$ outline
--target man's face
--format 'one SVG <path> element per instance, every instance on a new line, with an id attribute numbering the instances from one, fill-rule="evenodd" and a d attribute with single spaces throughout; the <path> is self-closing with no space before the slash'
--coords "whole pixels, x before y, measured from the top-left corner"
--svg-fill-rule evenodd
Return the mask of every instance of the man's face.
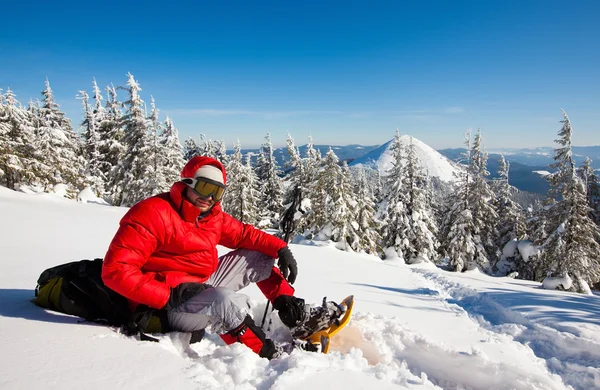
<path id="1" fill-rule="evenodd" d="M 215 203 L 212 197 L 206 199 L 199 196 L 189 187 L 186 190 L 186 196 L 191 203 L 196 207 L 203 213 L 209 210 Z"/>

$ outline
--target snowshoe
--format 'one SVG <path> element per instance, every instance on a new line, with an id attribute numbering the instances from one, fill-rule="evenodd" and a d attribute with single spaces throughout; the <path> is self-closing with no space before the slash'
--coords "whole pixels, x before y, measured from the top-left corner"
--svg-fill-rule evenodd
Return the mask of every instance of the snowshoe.
<path id="1" fill-rule="evenodd" d="M 310 313 L 307 321 L 292 329 L 292 335 L 298 341 L 304 341 L 310 345 L 310 348 L 305 344 L 305 350 L 312 350 L 316 352 L 328 353 L 330 339 L 344 327 L 347 325 L 351 317 L 353 305 L 353 296 L 351 295 L 344 299 L 339 305 L 334 302 L 328 301 L 324 297 L 322 306 L 318 307 L 309 307 Z"/>

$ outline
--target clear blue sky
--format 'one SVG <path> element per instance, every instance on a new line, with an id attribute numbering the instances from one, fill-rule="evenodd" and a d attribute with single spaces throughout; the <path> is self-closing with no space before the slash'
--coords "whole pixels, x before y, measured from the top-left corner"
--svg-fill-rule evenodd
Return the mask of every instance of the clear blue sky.
<path id="1" fill-rule="evenodd" d="M 90 90 L 94 76 L 102 88 L 108 84 L 125 85 L 127 72 L 133 73 L 143 89 L 142 97 L 148 104 L 152 94 L 162 115 L 171 115 L 182 139 L 204 133 L 208 138 L 225 140 L 229 148 L 237 138 L 245 148 L 262 144 L 266 132 L 270 132 L 275 146 L 283 145 L 288 131 L 300 145 L 312 134 L 315 143 L 351 144 L 380 144 L 392 139 L 396 128 L 436 148 L 459 147 L 466 128 L 481 128 L 487 148 L 551 146 L 560 127 L 561 107 L 567 111 L 574 126 L 574 145 L 600 145 L 600 0 L 553 1 L 363 1 L 263 1 L 133 2 L 6 1 L 2 6 L 0 42 L 0 89 L 10 87 L 23 103 L 39 96 L 47 76 L 63 109 L 76 125 L 83 113 L 75 97 L 80 89 Z"/>

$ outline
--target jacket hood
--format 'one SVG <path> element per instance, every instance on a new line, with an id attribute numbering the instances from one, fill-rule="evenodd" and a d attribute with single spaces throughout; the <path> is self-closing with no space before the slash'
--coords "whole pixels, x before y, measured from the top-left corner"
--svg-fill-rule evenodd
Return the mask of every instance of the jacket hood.
<path id="1" fill-rule="evenodd" d="M 217 160 L 213 158 L 204 156 L 196 156 L 191 159 L 188 162 L 184 167 L 181 172 L 181 178 L 193 178 L 197 170 L 201 167 L 207 165 L 211 165 L 216 167 L 221 170 L 223 177 L 223 182 L 226 186 L 226 174 L 224 166 Z"/>

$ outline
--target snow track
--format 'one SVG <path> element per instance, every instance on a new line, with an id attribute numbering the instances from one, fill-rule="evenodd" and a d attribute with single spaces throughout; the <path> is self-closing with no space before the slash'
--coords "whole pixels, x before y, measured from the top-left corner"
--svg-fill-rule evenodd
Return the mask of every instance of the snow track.
<path id="1" fill-rule="evenodd" d="M 550 372 L 561 376 L 566 383 L 576 389 L 585 389 L 600 388 L 600 343 L 596 340 L 578 334 L 577 329 L 573 329 L 576 334 L 569 332 L 572 328 L 562 325 L 552 327 L 530 319 L 520 312 L 504 306 L 493 298 L 493 294 L 488 292 L 480 292 L 473 288 L 456 282 L 436 272 L 417 269 L 413 269 L 414 273 L 422 277 L 424 283 L 439 294 L 439 299 L 465 313 L 473 321 L 484 329 L 497 334 L 508 340 L 519 343 L 524 347 L 530 349 L 535 356 L 544 360 Z"/>

